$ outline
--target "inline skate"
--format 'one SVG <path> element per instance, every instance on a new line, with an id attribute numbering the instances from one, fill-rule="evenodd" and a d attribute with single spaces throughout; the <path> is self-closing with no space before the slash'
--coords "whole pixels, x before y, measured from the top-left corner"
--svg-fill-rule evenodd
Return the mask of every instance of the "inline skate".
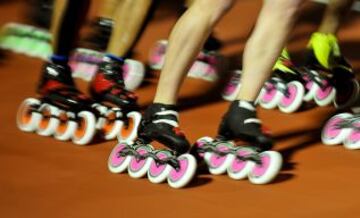
<path id="1" fill-rule="evenodd" d="M 152 104 L 146 111 L 143 119 L 139 128 L 139 137 L 133 142 L 121 142 L 113 148 L 108 160 L 108 168 L 113 173 L 121 173 L 127 171 L 132 178 L 139 178 L 147 176 L 151 183 L 161 183 L 166 180 L 171 187 L 176 188 L 181 188 L 185 186 L 191 181 L 195 174 L 196 168 L 196 161 L 194 157 L 187 153 L 190 147 L 189 143 L 186 139 L 183 133 L 179 128 L 178 119 L 178 113 L 173 105 L 156 104 Z M 156 149 L 149 143 L 156 141 L 168 147 L 168 149 Z"/>
<path id="2" fill-rule="evenodd" d="M 281 169 L 282 163 L 282 157 L 277 151 L 270 151 L 273 143 L 267 132 L 261 130 L 261 125 L 260 120 L 256 118 L 256 114 L 254 105 L 245 101 L 234 101 L 229 110 L 224 116 L 219 129 L 218 136 L 214 139 L 207 137 L 200 138 L 194 145 L 191 153 L 194 154 L 199 161 L 205 161 L 211 174 L 218 175 L 223 174 L 227 172 L 230 178 L 237 180 L 248 178 L 252 184 L 265 184 L 270 183 L 274 179 Z"/>

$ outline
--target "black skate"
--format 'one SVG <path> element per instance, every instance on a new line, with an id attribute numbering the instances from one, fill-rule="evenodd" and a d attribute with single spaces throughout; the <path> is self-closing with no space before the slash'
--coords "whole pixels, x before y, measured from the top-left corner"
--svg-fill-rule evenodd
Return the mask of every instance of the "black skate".
<path id="1" fill-rule="evenodd" d="M 211 174 L 218 175 L 227 172 L 230 177 L 237 180 L 244 179 L 248 177 L 250 181 L 255 184 L 265 184 L 271 182 L 280 171 L 282 164 L 282 157 L 278 152 L 272 151 L 268 151 L 272 146 L 272 141 L 270 137 L 262 132 L 260 122 L 256 117 L 255 109 L 253 105 L 247 102 L 241 101 L 236 101 L 232 103 L 229 111 L 223 118 L 219 131 L 219 135 L 214 139 L 208 137 L 204 137 L 198 140 L 193 148 L 192 153 L 194 153 L 199 160 L 205 160 Z"/>
<path id="2" fill-rule="evenodd" d="M 141 123 L 139 130 L 139 138 L 133 143 L 119 143 L 113 150 L 109 158 L 108 163 L 109 170 L 114 173 L 119 173 L 123 172 L 127 169 L 130 176 L 134 178 L 144 177 L 146 174 L 152 183 L 159 183 L 163 182 L 167 179 L 170 186 L 174 188 L 180 188 L 186 186 L 192 179 L 195 174 L 196 166 L 196 160 L 192 155 L 185 153 L 189 150 L 190 145 L 183 134 L 178 127 L 178 114 L 174 106 L 159 104 L 152 104 L 147 110 Z M 156 141 L 168 147 L 170 149 L 156 149 L 149 143 Z"/>

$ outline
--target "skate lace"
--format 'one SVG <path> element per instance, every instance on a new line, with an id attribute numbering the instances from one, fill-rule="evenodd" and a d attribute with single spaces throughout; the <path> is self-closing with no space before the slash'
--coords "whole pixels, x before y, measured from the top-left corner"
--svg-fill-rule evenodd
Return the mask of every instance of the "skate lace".
<path id="1" fill-rule="evenodd" d="M 135 150 L 138 148 L 142 146 L 147 146 L 151 148 L 151 145 L 147 144 L 146 144 L 140 140 L 138 140 L 133 143 L 135 144 L 126 144 L 126 148 L 118 152 L 118 158 L 121 157 L 132 156 L 138 161 L 145 160 L 149 158 L 152 158 L 155 162 L 156 166 L 158 166 L 168 164 L 173 167 L 176 171 L 180 171 L 180 164 L 175 154 L 175 152 L 167 149 L 158 149 L 154 151 L 153 150 L 144 154 L 140 154 Z M 166 158 L 160 159 L 156 154 L 163 151 L 170 152 L 171 156 Z"/>
<path id="2" fill-rule="evenodd" d="M 200 147 L 197 148 L 197 152 L 203 154 L 207 152 L 211 152 L 216 154 L 217 156 L 222 157 L 226 156 L 230 154 L 235 156 L 238 160 L 243 161 L 252 161 L 258 164 L 262 165 L 262 162 L 260 156 L 258 152 L 258 148 L 254 147 L 255 146 L 243 145 L 238 145 L 234 148 L 234 143 L 227 141 L 217 140 L 215 140 L 211 142 L 207 142 Z M 244 156 L 240 156 L 238 153 L 239 148 L 245 148 L 249 149 L 250 153 Z M 228 145 L 228 150 L 224 151 L 217 150 L 217 146 L 221 145 L 225 145 L 223 144 Z"/>

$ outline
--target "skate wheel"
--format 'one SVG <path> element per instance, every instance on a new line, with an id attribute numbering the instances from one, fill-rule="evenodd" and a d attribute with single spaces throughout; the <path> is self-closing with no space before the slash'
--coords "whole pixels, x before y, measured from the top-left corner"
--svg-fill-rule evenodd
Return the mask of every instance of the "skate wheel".
<path id="1" fill-rule="evenodd" d="M 284 95 L 279 103 L 279 108 L 282 112 L 286 113 L 290 113 L 294 112 L 299 109 L 302 103 L 305 91 L 303 86 L 300 82 L 296 81 L 293 81 L 287 84 L 287 86 L 288 96 Z"/>
<path id="2" fill-rule="evenodd" d="M 344 143 L 344 147 L 351 150 L 360 149 L 360 121 L 357 121 L 352 124 L 353 128 L 351 129 L 350 133 L 346 139 L 345 139 Z"/>
<path id="3" fill-rule="evenodd" d="M 141 114 L 138 112 L 134 111 L 127 114 L 128 120 L 128 126 L 126 126 L 123 124 L 119 133 L 118 138 L 119 142 L 125 142 L 129 143 L 133 142 L 136 138 L 137 136 L 137 132 L 141 119 Z"/>
<path id="4" fill-rule="evenodd" d="M 164 64 L 165 55 L 167 47 L 168 41 L 166 40 L 159 40 L 155 45 L 150 51 L 149 56 L 149 67 L 154 70 L 161 70 Z"/>
<path id="5" fill-rule="evenodd" d="M 141 84 L 144 78 L 145 74 L 145 69 L 144 65 L 140 62 L 135 60 L 127 59 L 125 60 L 124 71 L 124 82 L 127 90 L 128 90 L 132 91 L 137 89 Z"/>
<path id="6" fill-rule="evenodd" d="M 334 102 L 334 106 L 338 109 L 342 109 L 353 106 L 358 100 L 360 91 L 360 86 L 357 80 L 356 79 L 352 79 L 354 80 L 351 80 L 347 86 L 346 85 L 347 88 L 338 89 L 336 95 Z"/>
<path id="7" fill-rule="evenodd" d="M 274 109 L 278 104 L 283 96 L 283 94 L 279 91 L 277 90 L 277 86 L 282 86 L 279 84 L 275 85 L 271 83 L 266 83 L 265 86 L 267 86 L 264 93 L 262 93 L 262 98 L 259 99 L 259 102 L 262 107 L 266 109 Z"/>
<path id="8" fill-rule="evenodd" d="M 228 101 L 234 101 L 236 98 L 239 92 L 241 87 L 241 83 L 240 83 L 242 71 L 240 70 L 235 70 L 234 72 L 233 70 L 233 75 L 223 91 L 222 94 L 223 99 L 227 100 Z"/>
<path id="9" fill-rule="evenodd" d="M 121 152 L 127 147 L 127 145 L 122 143 L 120 143 L 114 147 L 108 159 L 108 169 L 113 173 L 121 173 L 125 171 L 128 167 L 131 160 L 131 156 L 121 156 L 120 153 Z"/>
<path id="10" fill-rule="evenodd" d="M 115 138 L 120 130 L 122 125 L 122 121 L 118 120 L 118 116 L 122 116 L 122 113 L 118 110 L 111 109 L 106 112 L 104 124 L 103 123 L 102 130 L 104 135 L 104 139 L 107 140 L 111 140 Z"/>
<path id="11" fill-rule="evenodd" d="M 244 161 L 237 158 L 233 155 L 234 157 L 232 163 L 228 166 L 227 171 L 228 174 L 230 178 L 237 180 L 245 179 L 248 175 L 248 174 L 251 170 L 253 168 L 253 164 L 249 161 Z M 245 157 L 253 152 L 251 149 L 239 147 L 236 152 L 238 156 L 243 157 Z"/>
<path id="12" fill-rule="evenodd" d="M 179 161 L 180 168 L 176 169 L 172 168 L 168 176 L 167 180 L 170 187 L 175 188 L 181 188 L 185 186 L 191 181 L 195 174 L 196 169 L 197 167 L 196 160 L 192 155 L 188 154 L 184 154 L 180 156 L 176 159 Z"/>
<path id="13" fill-rule="evenodd" d="M 253 162 L 253 167 L 251 171 L 249 172 L 248 177 L 251 183 L 256 184 L 265 184 L 270 183 L 274 179 L 281 169 L 282 165 L 282 157 L 280 153 L 273 151 L 266 151 L 259 154 L 261 160 L 261 164 L 257 164 Z"/>
<path id="14" fill-rule="evenodd" d="M 147 173 L 153 160 L 152 158 L 148 157 L 144 158 L 146 159 L 139 158 L 135 156 L 133 156 L 132 155 L 131 160 L 128 166 L 128 172 L 130 177 L 135 178 L 140 178 L 144 177 Z M 136 149 L 136 151 L 137 153 L 142 156 L 146 155 L 147 153 L 151 153 L 153 149 L 151 147 L 147 146 L 141 146 Z"/>
<path id="15" fill-rule="evenodd" d="M 48 104 L 44 104 L 40 106 L 39 111 L 41 113 L 41 117 L 42 117 L 39 124 L 37 128 L 37 133 L 42 136 L 49 136 L 55 133 L 56 130 L 60 122 L 58 118 L 60 111 L 57 107 L 52 106 Z"/>
<path id="16" fill-rule="evenodd" d="M 96 123 L 94 114 L 88 111 L 82 111 L 76 115 L 79 120 L 77 123 L 76 129 L 73 135 L 72 139 L 73 143 L 80 145 L 85 145 L 89 143 L 93 138 L 95 134 L 96 129 L 95 127 Z"/>
<path id="17" fill-rule="evenodd" d="M 202 147 L 206 144 L 212 142 L 214 139 L 210 137 L 206 136 L 204 137 L 203 137 L 199 139 L 196 141 L 194 147 L 195 145 L 197 151 L 197 148 L 201 148 Z M 202 158 L 204 158 L 204 153 L 200 153 L 196 151 L 197 153 L 198 156 Z"/>
<path id="18" fill-rule="evenodd" d="M 160 164 L 153 160 L 149 168 L 148 173 L 148 178 L 150 182 L 155 183 L 161 183 L 165 181 L 169 174 L 172 169 L 172 167 L 168 164 Z M 171 152 L 164 150 L 156 152 L 156 155 L 159 160 L 163 160 L 172 157 L 172 156 Z"/>
<path id="19" fill-rule="evenodd" d="M 204 159 L 206 162 L 209 168 L 209 172 L 214 175 L 219 175 L 225 173 L 228 167 L 235 157 L 232 155 L 226 155 L 222 156 L 212 152 L 206 152 L 204 155 Z M 216 149 L 221 152 L 225 152 L 230 150 L 234 147 L 229 143 L 221 143 L 216 146 Z"/>
<path id="20" fill-rule="evenodd" d="M 334 87 L 330 85 L 328 81 L 327 80 L 323 80 L 322 82 L 325 86 L 325 88 L 319 88 L 316 93 L 314 97 L 314 99 L 317 105 L 321 106 L 325 106 L 330 104 L 334 100 L 336 95 L 336 91 Z"/>
<path id="21" fill-rule="evenodd" d="M 349 135 L 351 131 L 351 128 L 340 128 L 338 125 L 353 117 L 353 115 L 349 113 L 343 113 L 336 115 L 331 118 L 327 122 L 323 128 L 321 136 L 322 142 L 326 145 L 334 145 L 342 143 Z"/>
<path id="22" fill-rule="evenodd" d="M 75 115 L 72 113 L 66 113 L 65 111 L 61 111 L 59 115 L 59 124 L 55 132 L 54 136 L 57 140 L 64 141 L 68 140 L 71 138 L 77 127 L 76 121 L 70 120 L 75 118 Z"/>
<path id="23" fill-rule="evenodd" d="M 20 106 L 17 112 L 16 119 L 17 125 L 19 129 L 26 132 L 30 132 L 35 131 L 41 119 L 41 114 L 34 111 L 34 108 L 39 106 L 41 102 L 37 99 L 33 98 L 28 98 L 23 101 Z"/>

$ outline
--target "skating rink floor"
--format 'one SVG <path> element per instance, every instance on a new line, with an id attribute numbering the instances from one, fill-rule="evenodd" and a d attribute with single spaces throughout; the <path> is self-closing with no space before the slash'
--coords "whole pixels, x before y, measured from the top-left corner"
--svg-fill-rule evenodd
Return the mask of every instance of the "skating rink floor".
<path id="1" fill-rule="evenodd" d="M 225 176 L 212 176 L 205 172 L 201 172 L 189 187 L 179 190 L 171 189 L 166 183 L 158 185 L 151 184 L 147 179 L 132 179 L 126 174 L 116 175 L 109 172 L 107 168 L 107 158 L 116 141 L 98 142 L 86 147 L 76 146 L 69 142 L 60 142 L 53 139 L 19 131 L 15 123 L 15 115 L 19 105 L 25 98 L 35 96 L 35 87 L 42 61 L 7 52 L 1 60 L 0 73 L 0 109 L 0 218 L 31 217 L 87 217 L 115 217 L 119 218 L 136 217 L 359 217 L 360 209 L 360 151 L 349 151 L 341 146 L 327 147 L 320 142 L 321 125 L 334 111 L 332 107 L 306 109 L 295 114 L 284 114 L 276 110 L 272 111 L 260 109 L 259 115 L 263 121 L 273 132 L 276 143 L 275 149 L 281 152 L 285 161 L 282 172 L 273 183 L 268 185 L 252 185 L 247 180 L 235 181 Z M 206 135 L 214 136 L 220 119 L 229 104 L 220 98 L 219 85 L 193 79 L 187 79 L 182 89 L 180 98 L 181 116 L 181 126 L 191 141 Z M 258 0 L 240 1 L 216 28 L 216 34 L 224 43 L 223 53 L 228 59 L 230 68 L 237 67 L 234 63 L 240 59 L 246 39 L 254 23 L 262 1 Z M 162 3 L 135 49 L 135 57 L 146 62 L 149 48 L 159 39 L 165 39 L 176 19 L 176 9 L 180 6 L 180 2 L 172 0 L 171 3 Z M 297 60 L 301 60 L 306 43 L 311 33 L 316 30 L 324 6 L 309 2 L 301 11 L 299 21 L 290 39 L 289 48 Z M 360 69 L 360 15 L 354 12 L 339 34 L 343 51 L 350 60 L 357 73 Z M 0 25 L 11 21 L 22 21 L 23 1 L 0 1 Z M 137 93 L 140 97 L 140 104 L 144 107 L 150 103 L 155 91 L 158 73 L 154 71 Z M 79 82 L 81 88 L 86 89 L 85 82 Z"/>

